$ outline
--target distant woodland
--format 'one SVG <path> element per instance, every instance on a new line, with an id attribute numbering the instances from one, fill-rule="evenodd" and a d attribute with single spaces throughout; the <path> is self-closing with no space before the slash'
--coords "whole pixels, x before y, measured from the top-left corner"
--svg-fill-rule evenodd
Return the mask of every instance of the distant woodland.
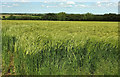
<path id="1" fill-rule="evenodd" d="M 61 13 L 52 13 L 40 14 L 36 14 L 32 13 L 34 14 L 26 13 L 2 13 L 0 19 L 5 20 L 43 20 L 58 21 L 120 21 L 120 14 L 116 14 L 112 13 L 101 15 L 96 15 L 91 13 L 81 14 L 68 14 L 64 12 L 59 12 Z"/>

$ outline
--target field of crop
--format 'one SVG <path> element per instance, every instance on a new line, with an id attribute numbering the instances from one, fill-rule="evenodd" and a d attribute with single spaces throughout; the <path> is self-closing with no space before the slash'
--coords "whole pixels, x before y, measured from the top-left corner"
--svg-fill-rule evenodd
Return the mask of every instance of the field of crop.
<path id="1" fill-rule="evenodd" d="M 92 75 L 117 75 L 118 73 L 118 22 L 103 22 L 73 21 L 27 21 L 18 20 L 20 21 L 14 20 L 3 20 L 2 23 L 2 70 L 3 68 L 2 74 L 5 75 L 9 75 L 13 74 L 18 75 Z"/>

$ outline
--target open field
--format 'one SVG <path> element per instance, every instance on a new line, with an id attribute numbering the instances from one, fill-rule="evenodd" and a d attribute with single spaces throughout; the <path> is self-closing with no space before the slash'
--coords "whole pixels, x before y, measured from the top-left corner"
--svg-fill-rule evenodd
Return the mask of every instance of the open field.
<path id="1" fill-rule="evenodd" d="M 4 15 L 5 17 L 6 18 L 8 18 L 13 14 L 9 15 L 11 14 L 5 15 L 4 14 L 2 15 L 1 13 L 0 17 L 3 18 Z M 24 15 L 12 15 L 18 17 L 22 17 L 27 16 L 34 17 L 36 16 Z"/>
<path id="2" fill-rule="evenodd" d="M 2 59 L 3 57 L 2 63 L 3 71 L 3 75 L 13 74 L 18 75 L 70 75 L 92 75 L 90 74 L 97 75 L 117 75 L 118 73 L 118 22 L 99 22 L 91 21 L 93 22 L 83 21 L 27 21 L 18 20 L 20 21 L 14 20 L 3 20 L 2 23 Z"/>

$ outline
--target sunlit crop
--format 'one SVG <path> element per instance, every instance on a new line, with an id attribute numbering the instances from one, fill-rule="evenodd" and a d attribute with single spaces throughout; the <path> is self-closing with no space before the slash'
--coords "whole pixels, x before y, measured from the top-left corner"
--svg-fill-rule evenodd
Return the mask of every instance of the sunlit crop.
<path id="1" fill-rule="evenodd" d="M 2 59 L 3 57 L 2 63 L 3 71 L 3 75 L 9 74 L 22 75 L 92 75 L 90 74 L 99 75 L 114 75 L 118 74 L 118 22 L 101 22 L 73 21 L 33 21 L 9 20 L 3 20 L 2 23 Z"/>

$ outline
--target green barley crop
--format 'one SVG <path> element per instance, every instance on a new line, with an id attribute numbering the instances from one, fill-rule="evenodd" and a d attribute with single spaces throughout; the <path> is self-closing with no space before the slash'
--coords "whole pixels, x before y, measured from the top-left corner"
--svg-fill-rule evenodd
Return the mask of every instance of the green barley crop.
<path id="1" fill-rule="evenodd" d="M 22 20 L 18 21 L 13 20 L 9 21 L 7 20 L 3 20 L 2 23 L 2 50 L 2 55 L 3 61 L 2 59 L 3 75 L 4 75 L 8 73 L 19 75 L 92 75 L 90 74 L 97 75 L 117 75 L 118 73 L 118 22 L 90 22 L 84 21 L 86 22 L 76 21 L 20 21 Z"/>

